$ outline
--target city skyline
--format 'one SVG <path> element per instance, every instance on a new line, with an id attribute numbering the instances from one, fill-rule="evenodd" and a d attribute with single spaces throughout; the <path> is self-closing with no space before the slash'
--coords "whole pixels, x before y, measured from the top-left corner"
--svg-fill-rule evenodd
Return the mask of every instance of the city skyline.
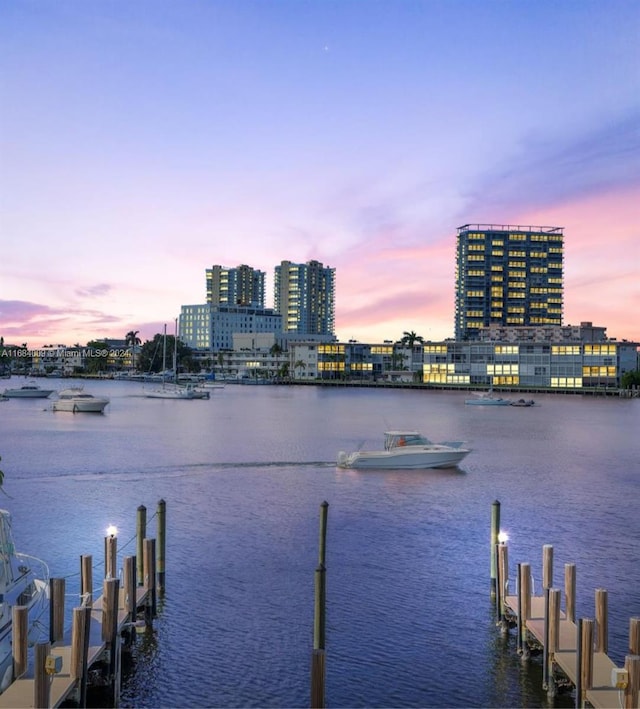
<path id="1" fill-rule="evenodd" d="M 337 339 L 379 342 L 413 331 L 431 341 L 454 337 L 456 229 L 464 223 L 558 225 L 564 228 L 564 324 L 588 321 L 607 328 L 608 336 L 640 342 L 640 222 L 639 51 L 640 5 L 626 0 L 518 3 L 435 0 L 398 2 L 262 2 L 138 0 L 132 3 L 9 0 L 0 6 L 0 235 L 0 334 L 6 343 L 71 344 L 99 337 L 122 338 L 133 329 L 147 340 L 178 316 L 182 305 L 205 303 L 204 272 L 211 264 L 248 265 L 267 274 L 267 308 L 273 305 L 273 270 L 283 259 L 302 264 L 314 259 L 336 271 L 335 321 Z"/>

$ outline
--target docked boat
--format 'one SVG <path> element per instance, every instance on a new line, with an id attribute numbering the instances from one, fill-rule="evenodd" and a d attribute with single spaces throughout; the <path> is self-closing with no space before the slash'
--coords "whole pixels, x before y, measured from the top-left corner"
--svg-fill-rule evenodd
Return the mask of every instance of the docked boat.
<path id="1" fill-rule="evenodd" d="M 10 512 L 0 509 L 0 692 L 5 691 L 14 679 L 12 644 L 12 615 L 14 606 L 26 606 L 28 610 L 28 639 L 30 644 L 46 638 L 39 638 L 40 634 L 47 635 L 46 628 L 49 610 L 48 598 L 49 578 L 49 571 L 45 562 L 37 558 L 16 552 L 12 534 Z"/>
<path id="2" fill-rule="evenodd" d="M 173 369 L 170 373 L 166 368 L 166 324 L 164 328 L 163 363 L 163 370 L 161 374 L 162 387 L 145 391 L 144 395 L 146 398 L 179 400 L 209 399 L 210 395 L 208 391 L 203 390 L 190 383 L 183 385 L 178 384 L 177 357 L 177 344 L 178 340 L 177 329 L 177 320 L 174 340 Z M 166 382 L 168 378 L 170 383 Z"/>
<path id="3" fill-rule="evenodd" d="M 337 465 L 341 468 L 374 469 L 412 469 L 443 468 L 456 467 L 470 451 L 462 441 L 434 443 L 416 431 L 389 431 L 384 433 L 384 450 L 370 451 L 363 450 L 350 453 L 339 451 Z"/>
<path id="4" fill-rule="evenodd" d="M 58 399 L 54 401 L 52 407 L 54 411 L 60 411 L 76 413 L 103 413 L 110 400 L 106 397 L 95 396 L 84 391 L 83 387 L 73 387 L 59 391 Z"/>
<path id="5" fill-rule="evenodd" d="M 535 405 L 535 403 L 533 399 L 526 400 L 521 398 L 519 399 L 511 402 L 510 406 L 521 407 L 530 407 Z"/>
<path id="6" fill-rule="evenodd" d="M 184 400 L 203 399 L 210 399 L 209 391 L 205 391 L 191 385 L 182 386 L 180 385 L 164 385 L 162 388 L 146 391 L 144 395 L 146 398 L 167 399 L 180 399 Z"/>
<path id="7" fill-rule="evenodd" d="M 465 405 L 503 406 L 511 405 L 512 400 L 493 395 L 493 389 L 491 389 L 487 392 L 480 392 L 475 395 L 475 398 L 465 400 Z"/>
<path id="8" fill-rule="evenodd" d="M 42 388 L 34 383 L 29 383 L 16 388 L 5 389 L 3 395 L 8 398 L 47 398 L 56 390 Z"/>

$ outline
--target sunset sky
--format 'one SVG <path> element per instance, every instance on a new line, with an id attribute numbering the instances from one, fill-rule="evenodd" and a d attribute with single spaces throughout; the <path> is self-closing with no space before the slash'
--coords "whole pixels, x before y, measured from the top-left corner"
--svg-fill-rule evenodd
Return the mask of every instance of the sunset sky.
<path id="1" fill-rule="evenodd" d="M 147 340 L 178 316 L 181 305 L 205 303 L 205 269 L 216 263 L 230 267 L 246 264 L 266 272 L 268 308 L 272 306 L 273 269 L 283 260 L 302 262 L 315 259 L 336 269 L 336 336 L 376 343 L 411 330 L 431 341 L 454 336 L 455 229 L 466 223 L 548 225 L 565 227 L 565 324 L 590 320 L 618 339 L 640 340 L 640 4 L 635 0 L 251 0 L 3 0 L 0 11 L 0 334 L 8 344 L 72 344 L 102 337 L 123 338 L 131 329 Z"/>

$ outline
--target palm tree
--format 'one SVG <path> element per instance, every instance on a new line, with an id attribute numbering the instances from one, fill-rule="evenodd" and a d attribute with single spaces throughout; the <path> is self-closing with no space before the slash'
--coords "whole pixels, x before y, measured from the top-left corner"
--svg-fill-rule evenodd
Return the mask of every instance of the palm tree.
<path id="1" fill-rule="evenodd" d="M 303 370 L 306 369 L 306 363 L 302 360 L 297 360 L 294 364 L 294 370 L 298 370 L 299 369 Z"/>
<path id="2" fill-rule="evenodd" d="M 141 344 L 141 339 L 137 336 L 140 331 L 134 331 L 132 330 L 127 333 L 125 337 L 126 345 L 131 346 L 132 358 L 132 369 L 136 370 L 135 369 L 135 347 Z"/>
<path id="3" fill-rule="evenodd" d="M 424 338 L 418 335 L 413 331 L 404 331 L 402 339 L 401 337 L 400 343 L 405 345 L 411 349 L 417 343 L 424 344 Z"/>

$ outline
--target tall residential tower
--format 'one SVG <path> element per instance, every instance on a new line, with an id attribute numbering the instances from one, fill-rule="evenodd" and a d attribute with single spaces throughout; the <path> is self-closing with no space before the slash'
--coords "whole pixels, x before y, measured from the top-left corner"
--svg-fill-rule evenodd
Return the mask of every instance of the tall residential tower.
<path id="1" fill-rule="evenodd" d="M 455 323 L 455 340 L 476 339 L 480 328 L 494 324 L 505 326 L 562 325 L 563 303 L 563 228 L 547 226 L 523 226 L 480 224 L 468 224 L 457 228 Z"/>
<path id="2" fill-rule="evenodd" d="M 310 261 L 305 264 L 296 264 L 289 261 L 282 261 L 280 265 L 275 267 L 274 298 L 275 312 L 282 315 L 282 327 L 284 332 L 306 335 L 334 335 L 335 329 L 335 269 L 327 267 L 317 261 Z"/>
<path id="3" fill-rule="evenodd" d="M 206 269 L 206 303 L 212 305 L 236 305 L 257 308 L 264 308 L 265 302 L 265 273 L 246 265 L 241 265 L 235 268 L 229 268 L 215 264 L 211 269 Z"/>

